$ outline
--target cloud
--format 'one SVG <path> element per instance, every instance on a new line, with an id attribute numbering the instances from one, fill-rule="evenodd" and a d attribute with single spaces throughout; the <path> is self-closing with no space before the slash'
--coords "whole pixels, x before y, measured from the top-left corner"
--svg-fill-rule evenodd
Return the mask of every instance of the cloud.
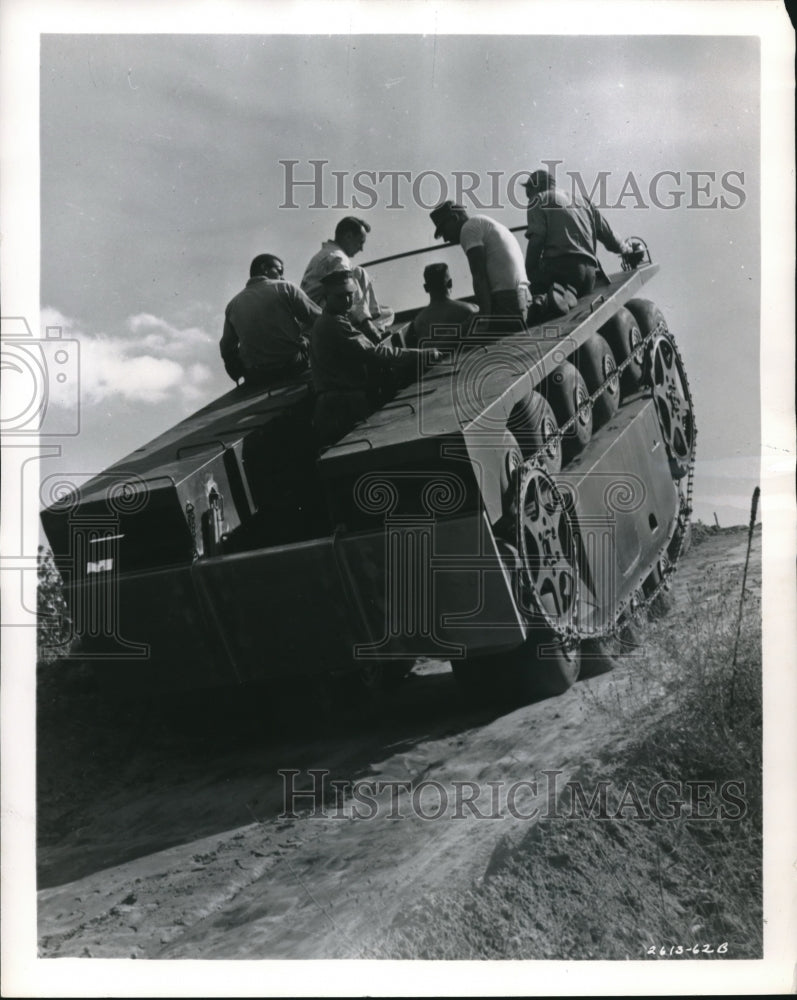
<path id="1" fill-rule="evenodd" d="M 68 337 L 78 341 L 80 358 L 80 397 L 83 402 L 96 403 L 115 398 L 151 404 L 174 400 L 188 405 L 206 397 L 212 377 L 211 363 L 215 358 L 214 340 L 198 326 L 181 329 L 154 315 L 143 313 L 129 317 L 125 325 L 131 336 L 86 333 L 79 328 L 79 323 L 48 307 L 42 310 L 41 319 L 42 327 L 59 326 Z"/>
<path id="2" fill-rule="evenodd" d="M 138 336 L 138 348 L 151 350 L 173 358 L 180 358 L 188 356 L 195 356 L 197 352 L 207 349 L 214 341 L 204 330 L 194 326 L 182 329 L 178 328 L 161 318 L 148 313 L 139 313 L 128 318 L 126 322 L 127 329 Z"/>

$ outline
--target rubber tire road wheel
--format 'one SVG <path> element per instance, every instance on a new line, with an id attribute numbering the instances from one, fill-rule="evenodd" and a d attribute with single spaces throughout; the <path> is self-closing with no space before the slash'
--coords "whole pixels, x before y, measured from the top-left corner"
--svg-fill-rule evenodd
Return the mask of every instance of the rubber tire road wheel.
<path id="1" fill-rule="evenodd" d="M 557 636 L 546 629 L 532 629 L 523 645 L 505 656 L 500 671 L 504 675 L 500 678 L 505 695 L 522 704 L 562 694 L 576 682 L 580 674 L 581 655 L 579 646 L 566 650 Z"/>
<path id="2" fill-rule="evenodd" d="M 622 373 L 620 379 L 621 396 L 623 400 L 638 391 L 642 387 L 644 380 L 644 356 L 639 347 L 643 338 L 639 325 L 633 313 L 626 308 L 620 308 L 598 332 L 610 346 L 618 367 L 629 358 L 633 359 Z"/>
<path id="3" fill-rule="evenodd" d="M 652 332 L 661 324 L 663 329 L 659 332 L 669 333 L 667 324 L 663 314 L 657 305 L 650 300 L 639 298 L 629 300 L 625 304 L 625 308 L 630 311 L 636 320 L 643 338 L 648 336 Z M 650 373 L 645 365 L 643 373 L 643 384 L 650 385 Z"/>
<path id="4" fill-rule="evenodd" d="M 588 678 L 598 676 L 611 671 L 617 664 L 618 653 L 616 648 L 619 644 L 610 638 L 603 637 L 582 640 L 581 647 L 581 678 Z"/>
<path id="5" fill-rule="evenodd" d="M 662 589 L 647 605 L 647 611 L 649 618 L 655 620 L 663 618 L 669 615 L 674 607 L 674 599 L 670 591 Z"/>
<path id="6" fill-rule="evenodd" d="M 584 379 L 589 395 L 594 394 L 603 383 L 608 381 L 604 390 L 595 400 L 592 405 L 593 431 L 605 425 L 617 412 L 620 402 L 620 391 L 619 378 L 616 374 L 616 362 L 611 348 L 603 337 L 597 333 L 590 336 L 575 355 L 575 364 Z"/>
<path id="7" fill-rule="evenodd" d="M 520 647 L 509 652 L 477 657 L 452 663 L 455 680 L 465 698 L 472 703 L 482 703 L 486 700 L 514 706 L 561 695 L 579 679 L 581 659 L 578 646 L 567 652 L 553 632 L 543 629 L 533 629 Z"/>
<path id="8" fill-rule="evenodd" d="M 544 394 L 554 412 L 560 428 L 569 420 L 578 414 L 576 421 L 562 437 L 562 454 L 563 464 L 583 451 L 589 442 L 592 434 L 592 418 L 591 405 L 587 402 L 589 395 L 583 378 L 575 366 L 568 361 L 563 361 L 544 382 Z"/>
<path id="9" fill-rule="evenodd" d="M 505 428 L 503 435 L 501 464 L 499 474 L 502 509 L 504 515 L 514 516 L 516 505 L 516 471 L 523 462 L 523 457 L 519 444 L 510 430 Z"/>
<path id="10" fill-rule="evenodd" d="M 561 449 L 557 440 L 558 428 L 556 417 L 550 405 L 543 395 L 536 391 L 531 391 L 513 407 L 508 420 L 508 428 L 516 439 L 525 460 L 550 442 L 541 457 L 544 468 L 553 476 L 560 471 L 562 462 Z"/>
<path id="11" fill-rule="evenodd" d="M 670 469 L 673 479 L 678 480 L 687 475 L 694 455 L 695 434 L 694 415 L 685 372 L 674 344 L 669 336 L 654 336 L 649 350 L 647 372 L 657 413 L 660 430 L 665 443 L 670 462 Z"/>
<path id="12" fill-rule="evenodd" d="M 673 537 L 667 550 L 668 557 L 672 560 L 676 560 L 687 555 L 690 550 L 692 542 L 692 522 L 688 520 L 684 528 L 676 527 Z"/>

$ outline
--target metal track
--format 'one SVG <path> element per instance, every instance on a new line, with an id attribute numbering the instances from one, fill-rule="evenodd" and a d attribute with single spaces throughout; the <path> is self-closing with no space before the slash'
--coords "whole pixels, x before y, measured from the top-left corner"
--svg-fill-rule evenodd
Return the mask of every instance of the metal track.
<path id="1" fill-rule="evenodd" d="M 649 568 L 640 579 L 632 596 L 618 603 L 612 622 L 602 629 L 579 632 L 577 622 L 564 625 L 553 624 L 552 629 L 566 646 L 575 644 L 584 639 L 599 639 L 615 635 L 623 623 L 622 618 L 628 613 L 636 620 L 661 592 L 670 590 L 672 578 L 677 568 L 692 511 L 692 497 L 697 435 L 692 398 L 685 366 L 676 343 L 665 322 L 661 319 L 656 327 L 640 342 L 639 348 L 620 364 L 589 397 L 590 407 L 614 379 L 619 379 L 627 367 L 635 360 L 634 355 L 640 350 L 645 352 L 645 362 L 650 357 L 647 353 L 656 336 L 665 336 L 672 346 L 682 375 L 692 420 L 692 447 L 687 474 L 680 482 L 686 481 L 685 494 L 679 484 L 680 505 L 673 533 L 669 535 L 658 557 L 660 563 L 665 559 L 660 579 L 653 590 L 646 597 L 642 588 L 653 567 Z M 561 451 L 563 437 L 575 424 L 578 418 L 578 412 L 560 427 L 556 436 L 551 438 L 515 470 L 518 495 L 518 518 L 522 517 L 523 497 L 519 494 L 524 471 L 545 470 L 544 454 L 551 440 L 557 440 Z M 666 549 L 677 532 L 679 537 L 678 549 L 669 557 Z M 533 585 L 527 575 L 525 583 L 534 592 Z M 557 477 L 551 476 L 555 485 Z"/>

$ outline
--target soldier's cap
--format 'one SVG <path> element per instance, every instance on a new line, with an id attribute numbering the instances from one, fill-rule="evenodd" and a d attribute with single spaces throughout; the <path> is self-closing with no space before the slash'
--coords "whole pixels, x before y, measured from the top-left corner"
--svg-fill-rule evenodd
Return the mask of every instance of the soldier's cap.
<path id="1" fill-rule="evenodd" d="M 432 221 L 436 226 L 434 235 L 435 239 L 442 235 L 441 227 L 450 216 L 459 213 L 465 213 L 466 209 L 462 205 L 456 204 L 449 200 L 443 202 L 430 212 L 430 217 Z"/>
<path id="2" fill-rule="evenodd" d="M 550 173 L 544 169 L 539 169 L 530 172 L 529 176 L 523 184 L 527 191 L 531 190 L 540 191 L 545 190 L 551 185 L 552 177 Z"/>
<path id="3" fill-rule="evenodd" d="M 321 281 L 324 288 L 327 292 L 334 291 L 339 291 L 354 292 L 357 286 L 352 276 L 352 270 L 340 268 L 331 271 L 322 277 Z"/>
<path id="4" fill-rule="evenodd" d="M 423 275 L 425 283 L 442 283 L 450 278 L 448 265 L 444 262 L 435 262 L 428 265 L 424 268 Z"/>

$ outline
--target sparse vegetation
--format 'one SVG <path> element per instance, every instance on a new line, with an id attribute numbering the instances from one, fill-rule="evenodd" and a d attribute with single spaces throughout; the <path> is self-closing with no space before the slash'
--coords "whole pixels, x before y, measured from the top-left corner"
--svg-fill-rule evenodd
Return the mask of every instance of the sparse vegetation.
<path id="1" fill-rule="evenodd" d="M 37 649 L 39 662 L 50 663 L 68 654 L 71 635 L 71 628 L 63 593 L 61 576 L 55 565 L 52 552 L 39 545 L 37 555 Z"/>
<path id="2" fill-rule="evenodd" d="M 717 948 L 727 942 L 726 958 L 759 958 L 762 950 L 761 693 L 760 572 L 750 573 L 735 670 L 733 660 L 742 573 L 710 558 L 745 533 L 710 529 L 695 538 L 702 574 L 691 588 L 677 578 L 669 615 L 653 615 L 636 630 L 640 644 L 612 674 L 576 686 L 564 697 L 581 701 L 587 716 L 605 718 L 605 750 L 596 754 L 591 741 L 588 761 L 562 779 L 580 782 L 588 795 L 603 781 L 611 785 L 612 815 L 572 814 L 566 803 L 561 815 L 530 826 L 527 834 L 498 843 L 489 865 L 476 871 L 466 849 L 457 860 L 466 878 L 481 875 L 466 889 L 443 889 L 404 906 L 386 929 L 375 915 L 370 938 L 361 940 L 363 956 L 408 959 L 607 959 L 678 958 L 698 959 L 686 948 L 707 945 L 715 950 L 699 957 L 718 958 Z M 151 794 L 150 804 L 180 787 L 173 775 L 203 771 L 243 733 L 241 713 L 220 708 L 216 696 L 208 700 L 202 738 L 182 736 L 146 703 L 117 705 L 102 699 L 84 665 L 74 661 L 58 662 L 46 652 L 39 666 L 39 769 L 37 777 L 39 848 L 60 849 L 79 825 L 105 821 L 93 804 L 114 797 Z M 669 819 L 616 809 L 616 802 L 630 782 L 646 801 L 651 788 L 659 781 L 745 783 L 736 793 L 744 805 L 722 818 L 694 819 L 687 809 Z M 54 631 L 53 611 L 63 614 L 57 575 L 43 552 L 39 606 L 43 613 L 40 649 L 53 650 L 69 632 Z M 296 717 L 285 711 L 285 733 L 296 739 Z M 80 862 L 90 872 L 95 856 L 82 844 Z M 167 913 L 169 893 L 167 878 L 158 897 Z M 370 888 L 354 882 L 349 888 L 367 900 Z M 190 810 L 196 792 L 189 789 L 185 799 Z M 324 848 L 333 854 L 340 847 L 335 840 Z M 381 832 L 369 826 L 362 831 L 370 837 Z M 556 702 L 547 702 L 552 718 L 556 717 Z M 116 946 L 110 929 L 107 948 Z"/>
<path id="3" fill-rule="evenodd" d="M 601 699 L 584 691 L 592 710 L 606 713 L 607 724 L 620 718 L 629 735 L 621 750 L 614 743 L 611 755 L 571 776 L 591 791 L 603 780 L 620 795 L 630 782 L 643 795 L 661 781 L 671 781 L 688 796 L 708 795 L 701 806 L 684 809 L 678 818 L 641 817 L 632 806 L 614 819 L 581 814 L 574 818 L 554 818 L 539 822 L 521 842 L 504 849 L 504 861 L 465 892 L 425 899 L 395 920 L 385 943 L 385 957 L 436 959 L 625 959 L 695 957 L 689 949 L 699 946 L 701 958 L 717 957 L 717 948 L 725 943 L 728 958 L 754 958 L 762 956 L 762 733 L 760 596 L 746 593 L 736 668 L 732 667 L 742 570 L 730 574 L 707 573 L 695 591 L 683 595 L 669 618 L 651 618 L 644 627 L 644 644 L 618 672 L 618 680 Z M 728 793 L 744 801 L 721 811 L 720 790 L 729 781 Z"/>

